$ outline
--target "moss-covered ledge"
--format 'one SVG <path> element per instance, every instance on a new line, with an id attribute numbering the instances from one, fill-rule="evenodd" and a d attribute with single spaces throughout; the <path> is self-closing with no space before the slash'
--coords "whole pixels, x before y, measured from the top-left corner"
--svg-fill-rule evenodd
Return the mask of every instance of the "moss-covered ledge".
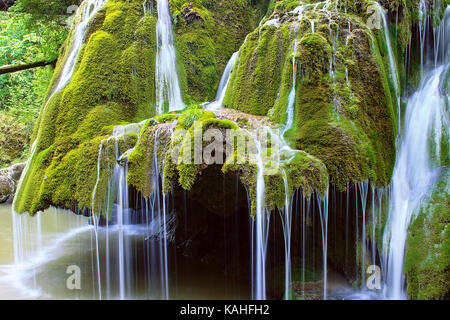
<path id="1" fill-rule="evenodd" d="M 242 183 L 247 188 L 254 213 L 256 197 L 256 183 L 257 171 L 255 163 L 250 158 L 256 155 L 247 149 L 243 159 L 238 159 L 237 153 L 244 151 L 238 141 L 250 140 L 250 145 L 255 136 L 249 135 L 249 130 L 260 128 L 271 123 L 264 117 L 256 117 L 239 112 L 234 112 L 230 110 L 222 110 L 215 114 L 194 106 L 180 113 L 158 116 L 147 121 L 141 130 L 137 144 L 128 157 L 128 183 L 136 189 L 143 197 L 149 197 L 154 190 L 153 176 L 157 169 L 163 180 L 163 192 L 167 193 L 179 188 L 186 190 L 191 190 L 197 182 L 198 176 L 210 166 L 217 163 L 206 163 L 205 159 L 200 163 L 195 162 L 194 149 L 196 145 L 202 148 L 202 154 L 211 142 L 204 139 L 204 135 L 208 129 L 212 129 L 223 137 L 223 159 L 222 172 L 224 176 L 232 173 L 239 175 Z M 300 150 L 290 150 L 288 154 L 280 153 L 280 162 L 274 163 L 277 158 L 270 153 L 276 152 L 273 144 L 269 145 L 262 156 L 262 160 L 265 164 L 266 204 L 267 209 L 283 208 L 285 204 L 286 188 L 283 178 L 287 177 L 288 197 L 297 189 L 301 188 L 308 198 L 313 192 L 323 195 L 328 187 L 328 174 L 326 168 L 320 160 Z M 218 181 L 209 181 L 211 185 Z M 232 137 L 229 141 L 226 137 Z M 179 158 L 174 159 L 174 155 Z"/>

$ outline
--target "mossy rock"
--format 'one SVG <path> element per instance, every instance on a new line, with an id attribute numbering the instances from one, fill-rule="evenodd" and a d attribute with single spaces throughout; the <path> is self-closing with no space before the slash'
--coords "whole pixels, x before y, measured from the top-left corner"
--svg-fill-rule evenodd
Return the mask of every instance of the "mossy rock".
<path id="1" fill-rule="evenodd" d="M 357 182 L 369 179 L 377 186 L 390 184 L 395 158 L 396 114 L 393 107 L 395 100 L 390 79 L 385 62 L 387 53 L 379 48 L 378 35 L 366 26 L 366 10 L 371 3 L 367 1 L 351 1 L 327 4 L 333 7 L 337 5 L 337 11 L 322 10 L 325 4 L 314 5 L 314 1 L 285 1 L 273 2 L 266 17 L 255 31 L 249 35 L 240 50 L 240 55 L 232 75 L 224 102 L 225 106 L 256 115 L 268 115 L 274 121 L 284 125 L 287 118 L 286 113 L 288 98 L 294 83 L 295 87 L 294 118 L 293 125 L 285 134 L 294 149 L 303 150 L 321 160 L 326 166 L 332 183 L 345 190 L 347 182 Z M 304 5 L 303 17 L 299 17 L 295 11 L 300 4 Z M 266 23 L 275 19 L 278 23 Z M 297 72 L 293 75 L 294 65 Z"/>
<path id="2" fill-rule="evenodd" d="M 60 91 L 54 94 L 50 87 L 48 97 L 39 117 L 37 128 L 33 137 L 37 139 L 36 151 L 15 202 L 15 209 L 19 212 L 29 211 L 31 215 L 52 205 L 67 207 L 75 204 L 81 210 L 91 207 L 91 196 L 96 180 L 97 157 L 100 141 L 111 134 L 112 127 L 129 122 L 138 122 L 155 114 L 155 102 L 154 65 L 156 58 L 156 25 L 157 17 L 155 12 L 144 15 L 141 0 L 120 1 L 116 0 L 109 0 L 89 24 L 87 35 L 78 57 L 71 81 Z M 61 53 L 61 58 L 55 71 L 52 87 L 56 84 L 69 51 L 73 36 L 72 31 Z"/>
<path id="3" fill-rule="evenodd" d="M 449 167 L 444 167 L 442 176 L 440 180 L 436 185 L 430 197 L 423 203 L 410 227 L 409 226 L 406 248 L 404 269 L 407 279 L 407 294 L 410 299 L 439 299 L 448 298 L 449 293 L 450 273 L 450 184 L 450 171 Z"/>
<path id="4" fill-rule="evenodd" d="M 268 1 L 260 0 L 255 1 L 237 0 L 224 1 L 220 0 L 195 0 L 191 1 L 179 0 L 171 0 L 170 3 L 176 37 L 176 45 L 178 52 L 178 67 L 180 75 L 180 80 L 185 93 L 185 99 L 189 102 L 195 102 L 212 101 L 215 96 L 221 76 L 228 61 L 234 52 L 238 51 L 248 33 L 254 30 L 267 9 Z"/>

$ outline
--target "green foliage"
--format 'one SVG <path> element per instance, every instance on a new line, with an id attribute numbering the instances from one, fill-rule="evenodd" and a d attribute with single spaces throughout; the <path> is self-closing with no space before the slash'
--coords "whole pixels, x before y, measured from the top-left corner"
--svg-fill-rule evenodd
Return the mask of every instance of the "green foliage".
<path id="1" fill-rule="evenodd" d="M 26 154 L 28 150 L 28 138 L 30 131 L 30 127 L 25 124 L 20 122 L 14 117 L 6 113 L 0 113 L 0 167 L 7 166 L 23 158 L 24 154 Z"/>
<path id="2" fill-rule="evenodd" d="M 53 69 L 50 65 L 46 67 L 23 71 L 10 74 L 0 75 L 0 116 L 7 120 L 13 117 L 14 121 L 6 120 L 0 131 L 0 135 L 5 136 L 12 134 L 15 136 L 7 139 L 13 140 L 19 137 L 11 132 L 22 130 L 23 141 L 19 145 L 13 144 L 19 149 L 15 150 L 11 147 L 2 148 L 2 155 L 0 161 L 0 167 L 9 165 L 14 161 L 23 160 L 27 154 L 29 137 L 41 106 L 53 73 Z M 22 64 L 44 60 L 50 61 L 56 59 L 59 53 L 59 48 L 67 35 L 67 29 L 53 20 L 34 19 L 32 15 L 21 11 L 19 6 L 23 3 L 19 1 L 9 12 L 0 12 L 0 65 Z"/>

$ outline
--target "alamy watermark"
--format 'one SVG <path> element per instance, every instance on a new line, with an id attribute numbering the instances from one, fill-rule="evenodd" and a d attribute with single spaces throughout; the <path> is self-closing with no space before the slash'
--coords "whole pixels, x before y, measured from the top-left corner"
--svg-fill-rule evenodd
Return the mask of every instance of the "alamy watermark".
<path id="1" fill-rule="evenodd" d="M 371 265 L 367 267 L 366 273 L 370 275 L 367 279 L 366 281 L 366 285 L 367 289 L 372 290 L 380 290 L 381 288 L 381 269 L 379 266 L 375 265 Z"/>
<path id="2" fill-rule="evenodd" d="M 67 267 L 66 272 L 66 273 L 71 275 L 66 279 L 66 285 L 67 289 L 72 290 L 81 290 L 81 269 L 79 266 L 75 265 L 71 265 Z"/>
<path id="3" fill-rule="evenodd" d="M 69 28 L 72 27 L 73 21 L 76 15 L 77 11 L 79 7 L 76 5 L 71 5 L 66 9 L 66 13 L 69 15 L 70 15 L 66 20 L 66 24 Z"/>
<path id="4" fill-rule="evenodd" d="M 382 18 L 380 10 L 375 3 L 367 7 L 367 15 L 368 13 L 369 17 L 367 20 L 367 25 L 369 29 L 381 29 L 382 27 Z"/>

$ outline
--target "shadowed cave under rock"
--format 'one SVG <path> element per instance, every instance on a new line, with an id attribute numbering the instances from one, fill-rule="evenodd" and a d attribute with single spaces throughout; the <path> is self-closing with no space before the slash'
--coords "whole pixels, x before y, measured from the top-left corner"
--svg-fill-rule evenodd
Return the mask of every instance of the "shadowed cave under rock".
<path id="1" fill-rule="evenodd" d="M 211 165 L 202 171 L 192 189 L 188 191 L 177 185 L 167 197 L 169 215 L 173 215 L 166 224 L 167 251 L 169 282 L 169 291 L 176 296 L 177 283 L 189 278 L 222 278 L 227 284 L 226 289 L 235 297 L 242 299 L 252 299 L 251 279 L 254 256 L 251 243 L 254 239 L 254 220 L 251 216 L 247 191 L 237 174 L 223 174 L 219 165 Z M 333 281 L 338 286 L 347 282 L 359 287 L 363 276 L 359 273 L 362 265 L 380 264 L 378 249 L 372 241 L 372 231 L 376 238 L 381 230 L 365 230 L 366 248 L 375 248 L 375 252 L 366 252 L 364 262 L 360 250 L 364 222 L 381 219 L 381 207 L 383 190 L 371 189 L 366 182 L 348 186 L 348 192 L 341 192 L 331 185 L 329 191 L 329 204 L 327 254 L 327 271 L 332 277 L 328 284 L 331 288 L 328 299 L 340 299 L 340 289 L 333 293 Z M 292 196 L 291 263 L 292 272 L 291 299 L 323 299 L 323 264 L 322 229 L 319 210 L 321 200 L 314 194 L 307 200 L 299 188 Z M 285 259 L 285 249 L 282 210 L 270 211 L 266 263 L 267 299 L 284 299 Z M 161 270 L 149 270 L 155 267 L 147 260 L 153 247 L 164 240 L 161 232 L 130 243 L 128 249 L 132 253 L 127 259 L 128 268 L 133 269 L 133 278 L 154 282 Z M 126 212 L 125 224 L 147 226 L 152 222 L 149 216 L 148 201 L 130 185 L 128 189 L 130 207 Z M 113 209 L 108 222 L 102 215 L 99 220 L 99 228 L 107 228 L 117 224 L 117 211 Z M 131 296 L 142 284 L 127 278 L 127 287 Z M 197 289 L 202 289 L 203 282 L 199 280 Z M 90 212 L 84 211 L 85 216 L 90 216 Z"/>

